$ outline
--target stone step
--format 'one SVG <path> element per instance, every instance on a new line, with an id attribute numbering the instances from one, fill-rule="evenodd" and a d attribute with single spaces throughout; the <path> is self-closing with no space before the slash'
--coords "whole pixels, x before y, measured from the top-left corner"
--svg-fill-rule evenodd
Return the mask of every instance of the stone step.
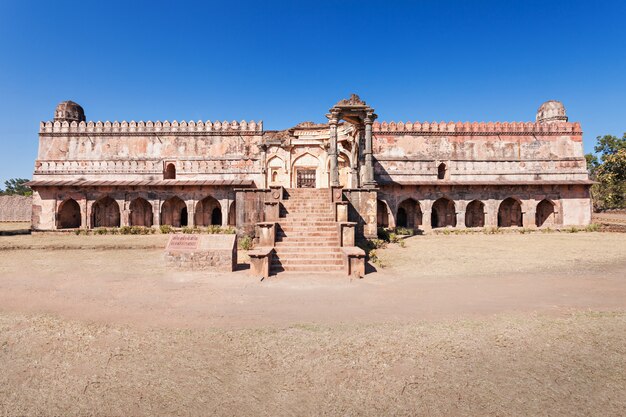
<path id="1" fill-rule="evenodd" d="M 279 240 L 274 243 L 274 246 L 278 248 L 282 247 L 301 248 L 306 248 L 310 246 L 324 247 L 339 246 L 339 238 L 335 239 L 324 239 L 294 238 L 288 239 L 286 240 Z"/>
<path id="2" fill-rule="evenodd" d="M 304 254 L 308 256 L 316 256 L 337 255 L 335 254 L 342 255 L 341 248 L 339 247 L 315 247 L 307 248 L 305 252 L 301 247 L 287 247 L 284 246 L 275 248 L 276 254 L 280 256 L 291 256 L 296 255 L 300 256 Z"/>
<path id="3" fill-rule="evenodd" d="M 280 223 L 280 230 L 287 232 L 291 231 L 292 232 L 308 232 L 312 231 L 317 232 L 337 232 L 339 228 L 335 225 L 328 225 L 310 226 L 304 225 L 306 226 L 301 226 L 296 223 L 291 225 L 285 224 Z"/>
<path id="4" fill-rule="evenodd" d="M 279 272 L 303 272 L 314 273 L 335 272 L 339 272 L 344 271 L 345 266 L 331 265 L 290 265 L 288 266 L 272 266 L 270 269 L 270 273 L 275 274 Z"/>
<path id="5" fill-rule="evenodd" d="M 304 220 L 289 218 L 281 218 L 278 222 L 280 226 L 286 225 L 284 226 L 298 225 L 308 227 L 331 226 L 336 226 L 337 222 L 330 220 L 315 220 L 317 219 Z"/>
<path id="6" fill-rule="evenodd" d="M 270 266 L 272 267 L 283 266 L 301 266 L 314 265 L 337 266 L 344 266 L 344 260 L 340 258 L 318 259 L 309 258 L 305 259 L 278 259 L 274 258 Z"/>
<path id="7" fill-rule="evenodd" d="M 276 236 L 284 236 L 295 237 L 299 236 L 304 237 L 338 237 L 338 230 L 317 231 L 309 229 L 310 230 L 283 230 L 277 231 Z"/>

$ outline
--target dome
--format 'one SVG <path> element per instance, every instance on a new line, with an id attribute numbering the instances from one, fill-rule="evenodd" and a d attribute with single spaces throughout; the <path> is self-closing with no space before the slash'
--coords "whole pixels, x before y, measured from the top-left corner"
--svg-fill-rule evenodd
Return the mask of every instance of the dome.
<path id="1" fill-rule="evenodd" d="M 57 105 L 55 110 L 54 121 L 66 121 L 70 122 L 74 121 L 79 122 L 86 120 L 83 108 L 78 104 L 72 101 L 64 101 Z"/>
<path id="2" fill-rule="evenodd" d="M 551 100 L 544 103 L 539 107 L 536 117 L 536 121 L 541 123 L 557 121 L 568 121 L 564 105 L 559 101 Z"/>

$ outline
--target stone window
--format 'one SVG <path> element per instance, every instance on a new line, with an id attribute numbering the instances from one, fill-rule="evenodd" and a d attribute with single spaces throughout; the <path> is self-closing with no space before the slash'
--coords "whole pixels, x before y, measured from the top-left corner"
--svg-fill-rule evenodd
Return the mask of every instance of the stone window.
<path id="1" fill-rule="evenodd" d="M 176 179 L 176 168 L 174 164 L 172 163 L 168 163 L 164 172 L 164 179 Z"/>
<path id="2" fill-rule="evenodd" d="M 438 167 L 438 171 L 437 178 L 440 180 L 442 180 L 446 178 L 446 169 L 447 171 L 446 164 L 444 163 L 440 163 Z"/>

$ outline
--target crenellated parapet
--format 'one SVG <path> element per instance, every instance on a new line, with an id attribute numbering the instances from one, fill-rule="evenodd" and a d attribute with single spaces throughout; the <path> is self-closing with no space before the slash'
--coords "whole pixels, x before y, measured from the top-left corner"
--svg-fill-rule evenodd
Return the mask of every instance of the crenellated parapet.
<path id="1" fill-rule="evenodd" d="M 162 134 L 191 135 L 251 134 L 263 133 L 263 121 L 246 121 L 222 121 L 196 121 L 172 121 L 149 121 L 145 122 L 125 121 L 119 122 L 101 121 L 93 122 L 61 121 L 40 122 L 40 134 L 70 134 L 123 135 Z"/>
<path id="2" fill-rule="evenodd" d="M 409 122 L 377 122 L 373 123 L 373 131 L 388 134 L 404 134 L 447 135 L 530 135 L 534 134 L 539 135 L 582 135 L 581 125 L 577 122 L 560 122 L 550 123 L 528 122 Z"/>

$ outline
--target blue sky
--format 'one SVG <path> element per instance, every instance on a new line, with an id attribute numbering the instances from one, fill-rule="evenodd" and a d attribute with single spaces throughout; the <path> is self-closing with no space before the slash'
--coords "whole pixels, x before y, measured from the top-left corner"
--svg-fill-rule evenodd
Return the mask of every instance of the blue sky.
<path id="1" fill-rule="evenodd" d="M 571 121 L 582 122 L 586 150 L 591 152 L 596 135 L 626 132 L 626 1 L 402 1 L 230 2 L 50 1 L 0 0 L 0 185 L 10 177 L 30 177 L 37 151 L 39 121 L 52 119 L 56 103 L 71 99 L 84 106 L 88 120 L 264 120 L 265 129 L 284 129 L 304 120 L 325 121 L 324 114 L 335 102 L 355 91 L 377 110 L 380 120 L 461 121 L 533 121 L 539 104 L 550 99 L 563 100 Z"/>

